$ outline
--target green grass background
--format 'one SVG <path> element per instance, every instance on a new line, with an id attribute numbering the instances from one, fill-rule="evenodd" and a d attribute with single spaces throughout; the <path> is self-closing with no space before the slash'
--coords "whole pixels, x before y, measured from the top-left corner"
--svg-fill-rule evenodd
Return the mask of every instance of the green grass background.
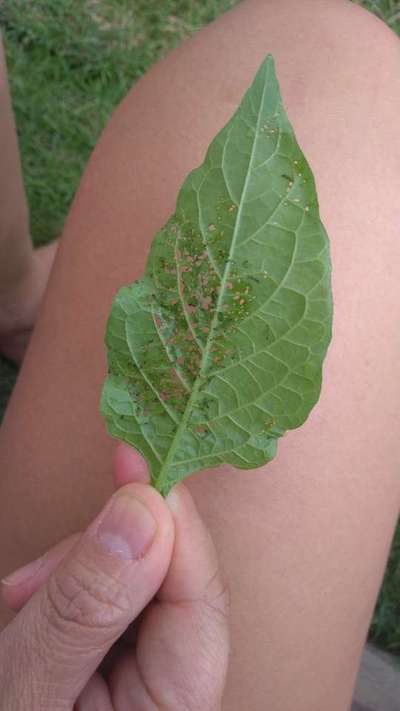
<path id="1" fill-rule="evenodd" d="M 69 0 L 0 0 L 0 22 L 6 47 L 9 74 L 20 145 L 25 182 L 31 213 L 31 229 L 35 245 L 43 244 L 60 234 L 64 220 L 84 167 L 100 133 L 112 111 L 134 82 L 154 62 L 183 39 L 236 3 L 236 0 Z M 400 655 L 400 525 L 393 543 L 391 554 L 370 632 L 371 639 L 384 648 Z M 400 0 L 365 1 L 357 3 L 373 11 L 400 35 Z M 16 377 L 16 369 L 0 357 L 0 416 L 4 409 Z"/>

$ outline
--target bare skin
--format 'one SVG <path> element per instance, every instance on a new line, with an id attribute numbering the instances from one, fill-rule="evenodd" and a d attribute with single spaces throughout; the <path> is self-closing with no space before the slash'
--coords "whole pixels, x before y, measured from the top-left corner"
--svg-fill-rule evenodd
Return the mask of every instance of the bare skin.
<path id="1" fill-rule="evenodd" d="M 130 447 L 122 446 L 115 458 L 113 474 L 118 491 L 86 531 L 70 536 L 47 552 L 45 556 L 8 576 L 2 586 L 2 598 L 19 614 L 0 634 L 0 706 L 8 711 L 131 711 L 135 709 L 173 711 L 215 711 L 220 708 L 226 673 L 229 649 L 228 601 L 213 543 L 186 488 L 180 484 L 165 501 L 151 486 L 137 482 L 138 456 Z"/>
<path id="2" fill-rule="evenodd" d="M 56 251 L 57 242 L 34 251 L 30 236 L 28 208 L 23 184 L 16 133 L 5 66 L 4 51 L 0 42 L 0 244 L 0 353 L 13 361 L 22 362 L 38 313 Z"/>
<path id="3" fill-rule="evenodd" d="M 32 251 L 27 271 L 22 275 L 20 280 L 15 282 L 14 287 L 7 290 L 1 298 L 0 317 L 0 353 L 7 358 L 17 363 L 21 363 L 23 359 L 33 331 L 58 246 L 58 242 L 56 241 Z"/>
<path id="4" fill-rule="evenodd" d="M 400 52 L 398 39 L 376 18 L 344 0 L 262 1 L 247 0 L 183 44 L 140 80 L 114 114 L 91 159 L 67 222 L 41 314 L 0 435 L 0 512 L 1 568 L 4 574 L 36 556 L 63 537 L 85 526 L 111 492 L 110 467 L 114 443 L 108 438 L 98 411 L 99 394 L 106 369 L 102 335 L 115 289 L 141 276 L 152 237 L 173 211 L 177 192 L 186 174 L 201 161 L 211 139 L 232 114 L 266 52 L 274 54 L 285 106 L 317 181 L 322 218 L 331 238 L 335 313 L 333 341 L 326 359 L 322 397 L 304 427 L 283 437 L 276 459 L 265 468 L 244 472 L 225 467 L 191 476 L 188 485 L 215 541 L 230 586 L 232 610 L 232 651 L 223 711 L 345 711 L 349 708 L 354 681 L 400 507 L 399 380 L 395 378 L 400 354 L 398 266 L 400 259 L 398 195 L 400 191 L 398 116 L 400 112 Z"/>

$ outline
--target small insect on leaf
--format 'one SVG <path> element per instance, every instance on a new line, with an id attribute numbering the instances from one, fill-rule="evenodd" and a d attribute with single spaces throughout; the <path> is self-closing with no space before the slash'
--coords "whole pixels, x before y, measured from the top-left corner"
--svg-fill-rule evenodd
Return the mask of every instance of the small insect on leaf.
<path id="1" fill-rule="evenodd" d="M 100 404 L 110 434 L 136 448 L 148 462 L 152 484 L 165 496 L 176 482 L 196 471 L 226 463 L 245 470 L 262 466 L 274 457 L 278 438 L 304 422 L 320 396 L 322 365 L 331 337 L 332 309 L 328 236 L 320 220 L 314 178 L 294 134 L 282 103 L 272 57 L 268 54 L 234 114 L 210 144 L 203 163 L 189 174 L 178 193 L 176 210 L 152 242 L 143 278 L 120 289 L 113 302 L 106 335 L 109 368 Z M 282 199 L 282 178 L 287 181 L 284 189 L 294 198 Z"/>

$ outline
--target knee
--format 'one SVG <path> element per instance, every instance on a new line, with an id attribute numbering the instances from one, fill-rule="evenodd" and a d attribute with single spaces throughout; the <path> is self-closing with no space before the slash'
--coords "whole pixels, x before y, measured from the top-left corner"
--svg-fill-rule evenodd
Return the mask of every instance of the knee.
<path id="1" fill-rule="evenodd" d="M 302 0 L 301 4 L 293 0 L 272 0 L 279 10 L 282 32 L 289 32 L 283 48 L 288 59 L 287 64 L 292 77 L 288 82 L 288 94 L 296 99 L 303 97 L 303 104 L 307 103 L 304 98 L 318 97 L 322 105 L 327 101 L 327 109 L 336 107 L 342 102 L 348 102 L 348 107 L 344 111 L 353 111 L 359 98 L 364 111 L 379 113 L 379 105 L 391 103 L 387 100 L 392 97 L 400 110 L 400 40 L 384 21 L 351 0 Z M 287 23 L 283 22 L 286 13 Z"/>
<path id="2" fill-rule="evenodd" d="M 268 31 L 277 34 L 281 43 L 283 35 L 287 34 L 287 50 L 290 43 L 296 47 L 295 55 L 305 51 L 311 59 L 315 70 L 325 59 L 349 63 L 349 70 L 362 66 L 365 61 L 375 62 L 377 72 L 386 61 L 399 63 L 400 57 L 400 42 L 397 36 L 383 20 L 352 0 L 304 0 L 300 3 L 296 0 L 273 0 L 267 3 L 263 0 L 249 0 L 249 6 L 253 1 L 256 14 L 264 12 L 264 29 L 268 26 Z M 301 44 L 308 46 L 302 48 Z M 309 44 L 311 40 L 312 50 Z"/>
<path id="3" fill-rule="evenodd" d="M 354 110 L 356 103 L 360 102 L 359 110 L 363 107 L 364 112 L 376 117 L 377 121 L 383 120 L 385 115 L 389 118 L 395 108 L 396 116 L 400 108 L 400 42 L 397 36 L 383 20 L 351 0 L 311 0 L 310 5 L 319 6 L 319 18 L 315 32 L 320 28 L 318 22 L 323 26 L 322 36 L 326 39 L 326 46 L 323 50 L 323 64 L 326 70 L 326 80 L 333 79 L 332 84 L 333 88 L 337 77 L 339 93 L 337 97 L 344 96 L 349 103 L 349 110 Z"/>
<path id="4" fill-rule="evenodd" d="M 380 64 L 386 60 L 394 60 L 398 63 L 400 59 L 400 45 L 399 38 L 385 22 L 367 9 L 352 0 L 318 0 L 322 6 L 329 5 L 332 17 L 337 19 L 337 24 L 343 32 L 342 41 L 347 43 L 354 49 L 360 48 L 363 54 L 378 59 Z"/>
<path id="5" fill-rule="evenodd" d="M 326 42 L 326 50 L 332 49 L 336 55 L 336 59 L 342 63 L 346 62 L 350 72 L 359 68 L 363 71 L 365 66 L 375 65 L 375 71 L 379 73 L 381 67 L 387 62 L 397 65 L 396 71 L 400 70 L 398 66 L 400 58 L 400 43 L 397 36 L 384 21 L 362 6 L 351 0 L 307 0 L 304 4 L 304 10 L 309 12 L 309 20 L 314 29 L 314 33 L 321 31 L 322 37 Z M 314 60 L 319 61 L 317 55 Z"/>

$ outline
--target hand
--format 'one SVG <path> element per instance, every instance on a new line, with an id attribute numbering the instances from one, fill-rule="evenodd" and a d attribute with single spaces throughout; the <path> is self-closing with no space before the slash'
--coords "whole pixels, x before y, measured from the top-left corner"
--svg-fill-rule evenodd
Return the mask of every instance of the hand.
<path id="1" fill-rule="evenodd" d="M 166 501 L 144 481 L 143 463 L 132 449 L 120 445 L 115 460 L 115 475 L 118 490 L 86 531 L 62 542 L 37 561 L 17 571 L 3 582 L 3 596 L 8 605 L 19 612 L 0 636 L 0 708 L 6 711 L 184 711 L 215 711 L 220 710 L 228 657 L 227 597 L 221 579 L 214 547 L 186 487 L 178 484 Z M 131 626 L 140 614 L 140 625 Z"/>

